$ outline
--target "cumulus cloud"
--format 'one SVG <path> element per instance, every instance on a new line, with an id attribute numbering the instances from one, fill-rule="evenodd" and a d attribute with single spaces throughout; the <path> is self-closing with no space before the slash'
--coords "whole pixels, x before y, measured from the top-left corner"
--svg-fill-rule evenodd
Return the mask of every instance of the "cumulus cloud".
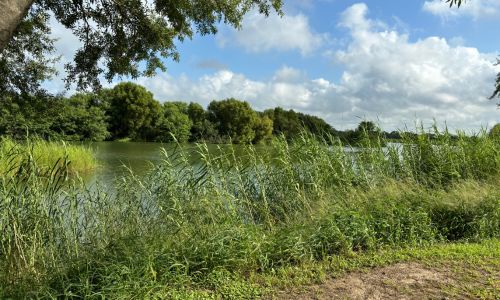
<path id="1" fill-rule="evenodd" d="M 468 16 L 477 19 L 482 17 L 495 16 L 500 14 L 500 0 L 478 0 L 468 1 L 459 8 L 455 7 L 450 8 L 448 4 L 441 0 L 433 0 L 431 1 L 425 1 L 423 5 L 423 10 L 435 15 L 445 18 L 463 16 Z"/>
<path id="2" fill-rule="evenodd" d="M 347 49 L 336 52 L 336 58 L 345 68 L 340 85 L 343 90 L 343 94 L 358 100 L 355 104 L 356 109 L 371 117 L 379 116 L 386 120 L 410 120 L 414 115 L 427 120 L 435 117 L 439 120 L 447 120 L 459 127 L 473 127 L 482 122 L 494 122 L 495 114 L 492 103 L 486 100 L 493 88 L 494 77 L 500 68 L 493 66 L 494 55 L 481 53 L 475 48 L 459 46 L 452 47 L 444 38 L 430 37 L 410 43 L 408 35 L 393 31 L 376 29 L 367 17 L 368 7 L 364 4 L 355 4 L 343 12 L 341 24 L 351 32 L 352 40 Z M 360 27 L 356 24 L 370 24 Z"/>
<path id="3" fill-rule="evenodd" d="M 138 82 L 150 88 L 160 100 L 180 99 L 200 102 L 206 105 L 210 100 L 234 97 L 249 101 L 258 109 L 280 106 L 319 115 L 338 128 L 353 128 L 361 118 L 378 119 L 383 127 L 389 130 L 402 127 L 406 124 L 412 125 L 416 119 L 431 122 L 434 117 L 439 121 L 447 121 L 451 128 L 477 128 L 482 125 L 493 124 L 499 119 L 492 102 L 486 99 L 492 91 L 495 76 L 500 69 L 492 64 L 496 55 L 483 53 L 474 48 L 461 46 L 456 42 L 437 37 L 430 37 L 412 42 L 408 34 L 389 29 L 383 23 L 368 18 L 368 7 L 364 4 L 354 4 L 341 15 L 339 25 L 347 30 L 350 38 L 347 46 L 340 50 L 331 50 L 334 61 L 344 69 L 339 82 L 334 83 L 324 78 L 310 78 L 302 71 L 286 66 L 276 71 L 269 81 L 251 80 L 244 75 L 225 70 L 206 75 L 196 80 L 190 80 L 184 76 L 176 78 L 165 75 L 152 79 L 145 79 Z"/>
<path id="4" fill-rule="evenodd" d="M 303 56 L 311 53 L 322 45 L 326 39 L 326 35 L 314 33 L 309 23 L 308 18 L 302 14 L 278 16 L 277 14 L 272 14 L 267 18 L 261 14 L 256 13 L 251 13 L 244 19 L 241 30 L 230 29 L 229 32 L 223 33 L 218 37 L 219 46 L 224 46 L 229 43 L 235 43 L 250 52 L 258 53 L 273 50 L 283 51 L 294 50 L 299 51 Z"/>
<path id="5" fill-rule="evenodd" d="M 210 101 L 233 97 L 248 101 L 258 110 L 279 106 L 321 116 L 338 129 L 354 128 L 361 118 L 376 120 L 387 130 L 403 127 L 405 123 L 411 125 L 416 120 L 431 122 L 433 118 L 442 122 L 447 121 L 451 128 L 478 128 L 482 125 L 491 125 L 498 122 L 498 113 L 493 102 L 486 99 L 493 90 L 493 84 L 500 67 L 493 65 L 495 54 L 481 53 L 477 48 L 465 47 L 459 38 L 447 39 L 432 36 L 415 41 L 411 41 L 408 33 L 370 18 L 367 5 L 360 3 L 350 7 L 343 12 L 338 25 L 347 33 L 346 43 L 339 48 L 328 49 L 329 56 L 343 70 L 340 79 L 335 82 L 327 79 L 329 75 L 317 78 L 308 77 L 307 72 L 286 65 L 277 70 L 266 80 L 254 80 L 243 74 L 205 62 L 197 67 L 211 67 L 213 71 L 194 79 L 184 75 L 175 77 L 165 73 L 159 74 L 153 78 L 139 78 L 137 82 L 151 90 L 159 101 L 177 100 L 194 101 L 207 106 Z M 294 23 L 285 17 L 285 21 L 275 16 L 268 21 L 272 24 L 258 32 L 238 33 L 254 43 L 248 43 L 249 50 L 256 47 L 253 51 L 295 49 L 303 53 L 309 53 L 318 47 L 298 40 L 307 35 L 270 32 L 270 28 L 287 29 L 283 24 Z M 75 48 L 75 40 L 63 38 L 59 44 L 65 59 L 70 59 Z M 305 16 L 288 16 L 301 25 L 293 24 L 308 31 L 312 40 L 321 40 L 321 35 L 312 34 Z M 258 17 L 252 16 L 246 23 L 262 22 Z M 269 35 L 274 37 L 262 42 L 258 37 L 266 39 Z M 68 32 L 60 32 L 64 36 Z M 280 42 L 272 41 L 279 38 Z"/>
<path id="6" fill-rule="evenodd" d="M 324 79 L 308 80 L 301 71 L 285 66 L 278 70 L 270 81 L 266 82 L 252 80 L 243 75 L 227 70 L 223 70 L 203 76 L 196 80 L 190 80 L 186 76 L 174 77 L 163 74 L 152 79 L 144 78 L 139 79 L 138 83 L 150 89 L 160 101 L 175 100 L 195 101 L 206 106 L 210 101 L 223 99 L 232 97 L 251 102 L 254 107 L 259 110 L 280 106 L 290 109 L 297 109 L 305 111 L 309 111 L 321 103 L 321 98 L 330 95 L 336 86 Z"/>
<path id="7" fill-rule="evenodd" d="M 71 31 L 55 20 L 56 19 L 52 16 L 50 20 L 51 36 L 52 38 L 56 39 L 54 46 L 56 50 L 56 55 L 58 55 L 60 59 L 55 65 L 58 75 L 51 80 L 45 83 L 44 86 L 51 92 L 55 94 L 65 90 L 65 86 L 63 80 L 66 76 L 65 65 L 73 60 L 74 55 L 79 47 L 81 46 L 80 42 L 76 36 Z M 74 93 L 74 90 L 69 91 Z"/>

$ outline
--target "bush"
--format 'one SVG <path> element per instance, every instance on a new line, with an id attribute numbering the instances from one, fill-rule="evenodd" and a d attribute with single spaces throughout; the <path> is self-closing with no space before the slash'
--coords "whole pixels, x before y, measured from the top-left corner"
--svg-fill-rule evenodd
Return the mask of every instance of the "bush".
<path id="1" fill-rule="evenodd" d="M 18 172 L 2 172 L 0 185 L 0 297 L 145 297 L 206 296 L 224 280 L 230 280 L 232 275 L 253 272 L 272 272 L 280 268 L 349 253 L 375 250 L 382 247 L 418 246 L 438 241 L 475 240 L 500 236 L 499 152 L 497 143 L 484 133 L 473 138 L 460 136 L 454 141 L 445 133 L 438 133 L 432 140 L 427 137 L 406 138 L 401 145 L 370 144 L 370 148 L 346 149 L 338 140 L 320 141 L 306 134 L 292 143 L 279 138 L 263 150 L 248 146 L 238 153 L 231 145 L 214 153 L 201 143 L 194 152 L 187 152 L 180 147 L 164 152 L 164 159 L 147 177 L 127 176 L 118 179 L 111 191 L 100 188 L 85 189 L 73 184 L 62 185 L 69 164 L 56 162 L 53 168 L 41 169 L 38 164 L 18 168 Z M 233 288 L 259 294 L 251 286 L 234 284 Z M 6 160 L 30 160 L 16 151 Z M 197 156 L 199 163 L 193 167 L 189 160 Z M 231 289 L 220 293 L 235 293 Z"/>

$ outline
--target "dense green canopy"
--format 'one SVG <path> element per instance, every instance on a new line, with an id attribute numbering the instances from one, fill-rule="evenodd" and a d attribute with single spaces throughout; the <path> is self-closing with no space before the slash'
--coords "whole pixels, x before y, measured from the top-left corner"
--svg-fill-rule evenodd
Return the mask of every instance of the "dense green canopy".
<path id="1" fill-rule="evenodd" d="M 253 109 L 248 102 L 232 98 L 218 101 L 212 101 L 206 109 L 196 102 L 189 103 L 176 101 L 159 101 L 154 98 L 152 93 L 140 85 L 129 82 L 123 82 L 111 88 L 89 93 L 79 93 L 67 98 L 41 94 L 36 96 L 11 94 L 4 97 L 0 103 L 0 135 L 20 139 L 35 135 L 44 139 L 69 140 L 75 141 L 80 140 L 100 141 L 105 140 L 122 140 L 164 142 L 173 142 L 175 137 L 178 142 L 241 143 L 245 144 L 268 142 L 274 137 L 281 137 L 291 141 L 306 133 L 333 143 L 337 139 L 355 146 L 368 142 L 372 145 L 384 139 L 397 140 L 403 136 L 415 134 L 410 132 L 384 132 L 372 121 L 364 120 L 353 130 L 338 131 L 320 117 L 278 107 L 260 112 Z M 497 132 L 498 125 L 491 130 L 492 134 Z"/>
<path id="2" fill-rule="evenodd" d="M 237 143 L 248 143 L 254 140 L 255 136 L 254 128 L 257 124 L 258 118 L 256 113 L 247 102 L 243 102 L 233 98 L 221 101 L 212 101 L 208 107 L 209 120 L 216 125 L 219 134 Z"/>
<path id="3" fill-rule="evenodd" d="M 191 103 L 167 101 L 161 103 L 153 97 L 152 93 L 140 85 L 124 81 L 109 89 L 103 89 L 98 92 L 76 94 L 68 98 L 51 96 L 42 94 L 37 96 L 12 94 L 0 102 L 0 135 L 12 137 L 18 139 L 26 138 L 27 130 L 29 135 L 36 135 L 44 139 L 87 140 L 97 141 L 106 140 L 126 140 L 171 142 L 174 138 L 180 142 L 192 142 L 203 141 L 221 143 L 231 142 L 236 143 L 260 143 L 268 140 L 273 136 L 283 136 L 290 140 L 296 138 L 305 131 L 321 138 L 338 134 L 328 123 L 318 117 L 280 108 L 259 112 L 254 110 L 249 103 L 232 98 L 219 101 L 212 101 L 206 110 L 198 103 Z"/>
<path id="4" fill-rule="evenodd" d="M 17 28 L 14 36 L 5 49 L 0 52 L 0 99 L 7 94 L 32 94 L 42 93 L 41 83 L 49 78 L 56 73 L 53 64 L 58 58 L 54 54 L 55 49 L 53 45 L 53 40 L 49 38 L 50 28 L 48 25 L 49 15 L 43 9 L 33 8 Z"/>
<path id="5" fill-rule="evenodd" d="M 36 87 L 38 82 L 51 73 L 47 68 L 47 59 L 43 56 L 52 52 L 53 41 L 49 39 L 50 29 L 48 25 L 49 14 L 73 33 L 81 42 L 81 47 L 77 51 L 72 62 L 66 65 L 68 83 L 75 82 L 80 89 L 100 87 L 99 77 L 110 81 L 117 76 L 129 76 L 133 78 L 153 75 L 157 69 L 166 70 L 165 59 L 170 58 L 176 61 L 179 57 L 175 42 L 194 37 L 195 32 L 202 35 L 216 34 L 220 22 L 239 28 L 244 15 L 254 8 L 266 16 L 273 10 L 281 12 L 282 0 L 227 0 L 209 1 L 187 0 L 156 0 L 152 1 L 132 0 L 123 1 L 89 0 L 74 1 L 70 0 L 0 0 L 0 70 L 5 78 L 4 69 L 12 73 L 25 65 L 21 58 L 26 57 L 37 64 L 35 69 L 17 73 L 21 82 L 10 82 L 21 87 L 32 84 Z M 23 18 L 26 9 L 29 13 Z"/>

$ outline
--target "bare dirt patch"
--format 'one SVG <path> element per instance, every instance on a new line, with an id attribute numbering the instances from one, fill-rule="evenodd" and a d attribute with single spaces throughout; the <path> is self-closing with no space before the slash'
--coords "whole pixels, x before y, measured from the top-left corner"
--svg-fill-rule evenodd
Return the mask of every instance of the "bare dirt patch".
<path id="1" fill-rule="evenodd" d="M 283 291 L 274 296 L 278 299 L 475 299 L 479 298 L 490 299 L 500 299 L 498 292 L 500 276 L 498 268 L 478 276 L 464 276 L 465 272 L 470 275 L 471 270 L 470 266 L 460 265 L 462 266 L 440 264 L 439 266 L 433 267 L 418 263 L 399 263 L 391 266 L 358 272 L 350 273 L 343 277 L 328 280 L 322 284 L 303 288 L 296 291 Z M 473 270 L 473 274 L 481 274 L 484 270 Z"/>

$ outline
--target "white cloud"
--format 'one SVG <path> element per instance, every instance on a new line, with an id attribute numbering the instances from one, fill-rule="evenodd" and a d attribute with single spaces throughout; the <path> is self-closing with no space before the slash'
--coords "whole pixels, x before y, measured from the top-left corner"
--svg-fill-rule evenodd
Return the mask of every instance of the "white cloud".
<path id="1" fill-rule="evenodd" d="M 261 14 L 255 12 L 247 15 L 243 22 L 241 31 L 230 29 L 229 32 L 222 33 L 217 37 L 220 46 L 224 46 L 231 42 L 234 42 L 248 51 L 258 53 L 273 50 L 283 51 L 294 50 L 298 50 L 303 56 L 311 53 L 322 45 L 326 39 L 325 35 L 314 33 L 310 27 L 308 18 L 304 14 L 278 16 L 277 14 L 272 14 L 267 18 Z"/>
<path id="2" fill-rule="evenodd" d="M 340 48 L 328 49 L 328 55 L 343 71 L 341 78 L 335 83 L 325 78 L 309 78 L 306 72 L 287 66 L 280 68 L 267 80 L 255 80 L 227 69 L 217 70 L 193 80 L 184 75 L 176 77 L 163 73 L 153 78 L 141 78 L 136 81 L 151 90 L 159 101 L 175 100 L 194 101 L 206 105 L 211 101 L 232 97 L 248 101 L 258 110 L 279 106 L 317 115 L 324 118 L 338 129 L 353 128 L 363 118 L 379 120 L 384 129 L 389 130 L 403 127 L 405 123 L 411 126 L 416 119 L 431 122 L 433 118 L 441 122 L 447 121 L 451 128 L 478 128 L 482 125 L 491 125 L 499 121 L 499 114 L 493 102 L 486 99 L 493 90 L 494 77 L 500 70 L 500 66 L 494 66 L 495 54 L 482 53 L 476 48 L 462 46 L 464 41 L 458 37 L 448 40 L 438 37 L 429 37 L 412 42 L 406 30 L 393 29 L 380 21 L 368 18 L 368 7 L 364 4 L 355 4 L 342 13 L 339 25 L 347 31 L 348 39 Z M 296 49 L 302 53 L 312 53 L 323 40 L 323 35 L 312 33 L 306 17 L 299 15 L 281 19 L 275 16 L 265 24 L 252 30 L 234 33 L 237 40 L 245 38 L 249 50 L 255 51 Z M 57 46 L 66 59 L 70 59 L 77 46 L 75 39 L 70 37 L 66 31 L 58 33 L 62 38 Z M 252 16 L 246 23 L 259 24 L 265 20 Z M 310 34 L 299 34 L 287 27 L 294 25 Z M 313 40 L 312 45 L 300 40 L 304 38 Z"/>
<path id="3" fill-rule="evenodd" d="M 273 78 L 273 80 L 280 82 L 297 82 L 302 80 L 305 79 L 305 74 L 294 68 L 288 67 L 289 66 L 284 66 L 276 72 Z"/>
<path id="4" fill-rule="evenodd" d="M 54 46 L 56 50 L 56 55 L 60 56 L 60 60 L 55 65 L 58 75 L 43 85 L 47 88 L 49 92 L 56 94 L 66 89 L 63 80 L 67 75 L 64 67 L 66 63 L 72 62 L 74 55 L 79 47 L 81 46 L 80 42 L 76 36 L 71 31 L 55 20 L 55 17 L 51 16 L 50 22 L 51 34 L 52 38 L 56 39 Z M 74 88 L 73 86 L 70 92 L 74 92 Z"/>
<path id="5" fill-rule="evenodd" d="M 164 73 L 152 78 L 139 78 L 138 83 L 144 86 L 153 92 L 156 98 L 161 101 L 179 100 L 188 101 L 194 101 L 206 105 L 212 100 L 228 98 L 233 97 L 241 99 L 256 99 L 257 95 L 261 92 L 265 85 L 264 83 L 250 80 L 241 74 L 237 74 L 227 70 L 222 70 L 212 74 L 203 76 L 196 81 L 191 80 L 185 76 L 181 76 L 176 78 Z"/>
<path id="6" fill-rule="evenodd" d="M 154 93 L 155 97 L 161 101 L 175 100 L 196 101 L 206 106 L 210 101 L 223 99 L 231 97 L 251 102 L 254 107 L 259 110 L 280 106 L 290 109 L 298 109 L 308 111 L 323 103 L 321 99 L 332 92 L 337 87 L 324 79 L 309 80 L 298 70 L 285 66 L 277 71 L 270 82 L 253 81 L 247 78 L 243 74 L 239 74 L 226 70 L 216 72 L 193 81 L 184 76 L 176 78 L 165 74 L 152 78 L 142 78 L 138 80 L 139 84 L 143 85 Z"/>
<path id="7" fill-rule="evenodd" d="M 423 10 L 435 15 L 445 18 L 463 16 L 469 16 L 475 19 L 478 19 L 482 17 L 492 16 L 496 16 L 500 14 L 500 0 L 473 0 L 467 1 L 459 8 L 455 6 L 450 8 L 448 4 L 441 0 L 432 0 L 430 1 L 425 1 L 423 6 Z"/>
<path id="8" fill-rule="evenodd" d="M 495 55 L 482 53 L 475 48 L 460 46 L 456 42 L 437 37 L 430 37 L 412 42 L 407 34 L 388 29 L 385 24 L 367 18 L 368 10 L 366 4 L 355 4 L 343 13 L 339 26 L 348 29 L 350 40 L 342 50 L 330 50 L 335 60 L 344 70 L 339 83 L 333 83 L 323 78 L 310 79 L 304 72 L 285 66 L 275 72 L 269 82 L 248 79 L 245 75 L 226 70 L 207 75 L 193 81 L 183 76 L 176 78 L 163 75 L 154 79 L 144 79 L 139 82 L 152 90 L 160 100 L 180 99 L 208 104 L 210 100 L 234 97 L 249 101 L 259 110 L 277 106 L 294 109 L 321 116 L 338 128 L 352 128 L 363 118 L 378 120 L 385 129 L 401 128 L 406 124 L 412 125 L 416 119 L 432 122 L 433 118 L 442 122 L 447 121 L 451 128 L 478 128 L 482 125 L 490 125 L 498 121 L 498 115 L 493 102 L 486 100 L 493 89 L 494 78 L 500 68 L 493 65 Z"/>
<path id="9" fill-rule="evenodd" d="M 367 17 L 368 9 L 365 4 L 356 4 L 347 9 L 340 24 L 349 30 L 352 40 L 346 49 L 336 52 L 336 60 L 345 67 L 340 85 L 343 91 L 339 96 L 349 97 L 353 99 L 360 99 L 354 105 L 356 110 L 371 118 L 379 117 L 387 122 L 398 124 L 397 120 L 411 121 L 415 116 L 428 120 L 434 117 L 441 121 L 448 120 L 452 126 L 468 128 L 492 122 L 498 118 L 494 109 L 494 105 L 486 99 L 492 91 L 495 75 L 500 69 L 492 64 L 495 55 L 480 53 L 476 48 L 453 46 L 443 38 L 431 37 L 413 42 L 409 42 L 409 36 L 395 31 L 381 30 L 379 26 Z"/>

